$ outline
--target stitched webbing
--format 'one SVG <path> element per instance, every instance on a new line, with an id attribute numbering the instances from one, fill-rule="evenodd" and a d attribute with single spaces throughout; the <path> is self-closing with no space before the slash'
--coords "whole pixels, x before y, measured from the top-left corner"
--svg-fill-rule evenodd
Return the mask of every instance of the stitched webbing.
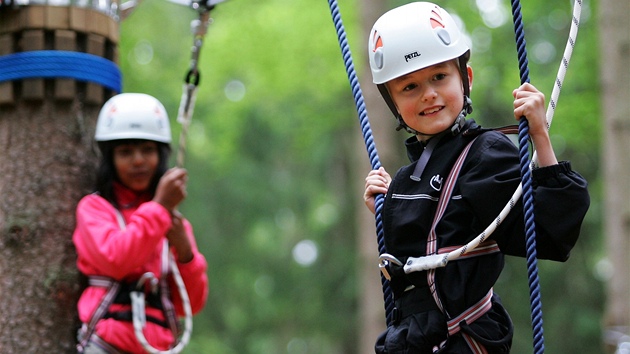
<path id="1" fill-rule="evenodd" d="M 435 230 L 444 213 L 449 202 L 458 176 L 464 161 L 472 145 L 476 139 L 476 136 L 463 150 L 454 164 L 444 184 L 443 188 L 427 241 L 426 251 L 426 255 L 432 255 L 437 254 L 438 250 L 437 243 L 437 234 Z M 434 299 L 439 309 L 448 316 L 439 298 L 435 280 L 435 269 L 429 269 L 427 272 L 427 281 Z"/>

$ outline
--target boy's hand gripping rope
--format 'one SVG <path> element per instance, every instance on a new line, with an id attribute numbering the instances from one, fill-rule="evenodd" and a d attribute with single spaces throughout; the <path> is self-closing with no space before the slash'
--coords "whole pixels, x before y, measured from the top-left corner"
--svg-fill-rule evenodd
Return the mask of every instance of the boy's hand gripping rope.
<path id="1" fill-rule="evenodd" d="M 360 85 L 353 65 L 351 52 L 346 37 L 345 31 L 336 0 L 328 0 L 329 5 L 332 17 L 336 30 L 340 47 L 346 70 L 347 75 L 351 85 L 360 124 L 372 169 L 379 169 L 381 165 L 374 142 Z M 386 253 L 384 244 L 382 219 L 381 215 L 384 199 L 383 195 L 380 194 L 375 197 L 375 210 L 378 250 L 380 255 Z M 388 325 L 392 323 L 394 306 L 393 295 L 388 280 L 381 273 L 381 281 L 385 303 L 386 321 Z M 387 260 L 382 261 L 387 263 Z"/>
<path id="2" fill-rule="evenodd" d="M 336 0 L 328 0 L 347 72 L 353 93 L 365 142 L 373 169 L 378 169 L 380 164 L 374 143 L 360 87 L 355 72 L 341 17 Z M 466 245 L 445 255 L 429 256 L 409 259 L 404 268 L 406 273 L 443 267 L 450 261 L 454 260 L 475 249 L 492 234 L 513 208 L 524 191 L 522 182 L 495 220 L 480 234 Z M 582 0 L 575 0 L 573 8 L 573 16 L 569 36 L 555 82 L 546 114 L 547 125 L 548 129 L 551 124 L 561 89 L 577 37 L 582 4 Z M 379 267 L 383 270 L 390 263 L 401 265 L 400 261 L 385 252 L 382 231 L 382 222 L 381 215 L 383 200 L 383 195 L 376 195 L 376 211 L 377 239 L 381 256 Z M 381 281 L 383 285 L 387 323 L 390 324 L 393 307 L 393 298 L 386 278 L 381 273 Z M 515 4 L 513 8 L 515 21 L 515 29 L 517 44 L 519 51 L 521 43 L 524 51 L 525 42 L 522 34 L 522 27 L 519 3 Z M 541 334 L 535 333 L 535 348 L 545 349 L 542 343 L 542 325 L 539 325 Z M 537 158 L 535 150 L 527 173 L 535 165 Z M 541 318 L 533 313 L 540 311 L 540 306 L 532 305 L 532 317 Z M 525 73 L 528 73 L 527 67 L 526 50 L 524 58 Z M 528 271 L 530 267 L 529 263 L 532 258 L 528 255 Z M 525 132 L 525 144 L 527 144 L 527 132 Z M 528 161 L 529 157 L 527 155 L 523 163 Z M 519 145 L 521 142 L 521 135 L 519 132 Z M 538 284 L 537 280 L 533 284 L 535 288 Z M 522 118 L 518 129 L 520 130 L 522 123 Z M 528 242 L 528 254 L 531 249 Z M 523 65 L 519 63 L 519 67 L 523 69 Z M 539 300 L 539 291 L 536 296 Z M 527 147 L 524 151 L 528 153 Z M 533 249 L 535 253 L 535 243 Z"/>

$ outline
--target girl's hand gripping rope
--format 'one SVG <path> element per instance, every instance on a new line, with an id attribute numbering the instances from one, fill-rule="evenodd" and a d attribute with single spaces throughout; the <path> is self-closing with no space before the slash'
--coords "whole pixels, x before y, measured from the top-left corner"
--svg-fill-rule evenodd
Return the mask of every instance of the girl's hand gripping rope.
<path id="1" fill-rule="evenodd" d="M 163 175 L 158 184 L 153 201 L 154 201 L 164 206 L 171 214 L 176 208 L 185 198 L 187 194 L 186 190 L 187 174 L 187 170 L 180 168 L 171 168 Z"/>

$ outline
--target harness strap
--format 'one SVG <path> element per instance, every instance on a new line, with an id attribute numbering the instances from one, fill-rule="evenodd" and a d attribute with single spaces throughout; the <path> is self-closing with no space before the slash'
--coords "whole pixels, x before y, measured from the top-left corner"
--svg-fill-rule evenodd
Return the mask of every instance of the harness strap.
<path id="1" fill-rule="evenodd" d="M 102 318 L 107 319 L 111 318 L 119 321 L 132 322 L 133 320 L 133 315 L 131 310 L 123 311 L 109 312 Z M 168 323 L 157 318 L 149 315 L 145 315 L 146 322 L 151 322 L 156 324 L 164 328 L 169 329 Z"/>
<path id="2" fill-rule="evenodd" d="M 473 338 L 467 334 L 463 334 L 463 337 L 465 341 L 474 354 L 488 354 L 488 352 L 485 347 Z"/>
<path id="3" fill-rule="evenodd" d="M 426 253 L 427 256 L 437 254 L 438 250 L 437 245 L 437 234 L 435 230 L 445 211 L 452 194 L 454 187 L 456 181 L 464 161 L 470 149 L 476 138 L 473 138 L 460 154 L 458 158 L 455 162 L 446 180 L 440 197 L 427 242 Z M 429 269 L 427 272 L 427 281 L 434 299 L 439 309 L 448 316 L 439 298 L 435 280 L 435 269 Z"/>
<path id="4" fill-rule="evenodd" d="M 448 331 L 449 329 L 449 335 L 453 335 L 459 332 L 461 328 L 460 327 L 461 322 L 464 321 L 469 324 L 475 321 L 492 308 L 492 304 L 491 300 L 493 295 L 493 291 L 491 288 L 486 295 L 482 299 L 459 315 L 447 321 Z"/>
<path id="5" fill-rule="evenodd" d="M 423 172 L 431 156 L 434 149 L 437 144 L 446 133 L 444 132 L 430 139 L 424 149 L 424 150 L 416 164 L 414 171 L 410 177 L 413 181 L 420 181 Z"/>
<path id="6" fill-rule="evenodd" d="M 496 241 L 492 240 L 486 240 L 477 247 L 471 251 L 466 253 L 455 260 L 461 259 L 465 259 L 483 255 L 500 252 L 500 249 Z M 443 247 L 438 249 L 437 254 L 447 254 L 451 252 L 460 248 L 462 246 L 450 246 L 448 247 Z"/>
<path id="7" fill-rule="evenodd" d="M 89 282 L 91 286 L 93 282 L 100 285 L 93 285 L 96 286 L 100 286 L 103 284 L 108 290 L 101 300 L 95 312 L 92 314 L 90 322 L 86 325 L 84 324 L 81 329 L 82 335 L 82 339 L 77 346 L 78 353 L 82 353 L 96 328 L 96 324 L 104 317 L 115 298 L 118 292 L 121 283 L 110 281 L 108 284 L 106 277 L 95 276 L 90 278 Z"/>
<path id="8" fill-rule="evenodd" d="M 90 339 L 90 344 L 95 346 L 101 349 L 106 353 L 111 354 L 126 354 L 103 340 L 102 338 L 95 334 L 93 334 Z"/>
<path id="9" fill-rule="evenodd" d="M 450 200 L 458 177 L 466 157 L 469 152 L 471 147 L 476 139 L 471 140 L 460 154 L 450 171 L 440 197 L 427 242 L 427 247 L 426 254 L 431 255 L 443 253 L 448 253 L 449 247 L 438 249 L 436 228 L 444 213 Z M 485 297 L 462 313 L 450 319 L 447 324 L 450 335 L 460 332 L 460 322 L 472 323 L 492 308 L 491 298 L 493 293 L 491 288 Z M 435 273 L 436 269 L 429 269 L 427 272 L 427 280 L 433 297 L 439 309 L 448 317 L 450 316 L 444 307 L 439 297 L 436 284 Z M 478 248 L 465 256 L 472 257 L 499 251 L 498 246 L 495 241 L 486 241 L 481 249 Z M 479 343 L 473 338 L 465 333 L 461 333 L 470 348 L 475 354 L 486 354 L 487 352 L 484 346 Z"/>

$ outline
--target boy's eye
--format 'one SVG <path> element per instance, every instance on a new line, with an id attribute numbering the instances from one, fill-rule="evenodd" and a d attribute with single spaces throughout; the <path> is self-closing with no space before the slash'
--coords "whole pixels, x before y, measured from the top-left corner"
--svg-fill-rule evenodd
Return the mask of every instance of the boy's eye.
<path id="1" fill-rule="evenodd" d="M 446 76 L 446 74 L 441 73 L 439 74 L 434 75 L 434 80 L 438 81 L 443 80 Z"/>
<path id="2" fill-rule="evenodd" d="M 409 84 L 403 87 L 403 91 L 409 91 L 414 89 L 418 86 L 415 84 Z"/>

